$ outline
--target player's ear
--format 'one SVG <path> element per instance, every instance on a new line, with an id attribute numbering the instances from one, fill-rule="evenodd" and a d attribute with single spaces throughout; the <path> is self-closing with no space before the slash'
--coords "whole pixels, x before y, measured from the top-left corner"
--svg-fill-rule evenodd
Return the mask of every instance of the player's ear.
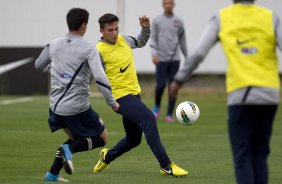
<path id="1" fill-rule="evenodd" d="M 84 23 L 82 25 L 84 30 L 85 29 L 86 30 L 87 29 L 87 25 L 88 24 Z"/>
<path id="2" fill-rule="evenodd" d="M 102 28 L 100 28 L 100 33 L 102 33 L 103 35 L 104 29 Z"/>
<path id="3" fill-rule="evenodd" d="M 79 28 L 79 30 L 83 31 L 86 30 L 87 26 L 87 24 L 86 23 L 82 23 Z"/>

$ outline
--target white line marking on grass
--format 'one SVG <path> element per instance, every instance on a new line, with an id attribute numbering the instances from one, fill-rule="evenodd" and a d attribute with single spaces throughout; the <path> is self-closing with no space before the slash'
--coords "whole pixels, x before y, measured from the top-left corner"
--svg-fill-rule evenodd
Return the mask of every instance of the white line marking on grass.
<path id="1" fill-rule="evenodd" d="M 189 136 L 187 134 L 183 134 L 177 133 L 173 134 L 175 133 L 162 133 L 161 136 L 164 137 L 184 137 Z M 124 132 L 121 131 L 121 132 L 108 131 L 108 134 L 111 135 L 124 135 Z"/>
<path id="2" fill-rule="evenodd" d="M 18 133 L 23 134 L 24 133 L 28 134 L 33 133 L 37 133 L 37 131 L 33 131 L 21 130 L 0 130 L 0 133 L 10 133 L 8 134 L 13 133 Z M 41 132 L 40 133 L 41 135 Z"/>
<path id="3" fill-rule="evenodd" d="M 18 98 L 14 99 L 4 100 L 0 101 L 0 105 L 7 105 L 11 104 L 20 103 L 24 102 L 31 101 L 35 98 L 31 97 L 21 97 L 23 98 Z"/>

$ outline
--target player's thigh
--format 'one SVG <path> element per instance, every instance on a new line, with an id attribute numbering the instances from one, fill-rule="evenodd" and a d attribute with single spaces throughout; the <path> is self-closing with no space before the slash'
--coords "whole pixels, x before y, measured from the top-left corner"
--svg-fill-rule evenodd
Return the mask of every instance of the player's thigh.
<path id="1" fill-rule="evenodd" d="M 81 138 L 90 137 L 94 137 L 98 136 L 102 133 L 103 133 L 105 129 L 104 125 L 99 116 L 98 113 L 97 113 L 90 107 L 89 109 L 85 111 L 75 115 L 69 116 L 64 116 L 64 121 L 69 129 L 74 138 L 74 139 Z"/>
<path id="2" fill-rule="evenodd" d="M 256 120 L 254 124 L 255 127 L 256 125 L 255 136 L 254 134 L 255 140 L 257 145 L 260 145 L 266 143 L 268 144 L 270 140 L 272 132 L 273 122 L 277 111 L 278 105 L 258 105 L 260 106 L 256 106 L 255 111 L 256 117 L 255 115 Z"/>
<path id="3" fill-rule="evenodd" d="M 232 147 L 235 149 L 246 148 L 246 150 L 248 146 L 252 140 L 252 136 L 254 132 L 255 127 L 253 125 L 255 120 L 254 117 L 254 112 L 252 111 L 252 107 L 247 105 L 230 105 L 232 106 L 228 106 L 228 125 L 229 135 Z"/>
<path id="4" fill-rule="evenodd" d="M 156 120 L 153 113 L 152 112 L 141 100 L 139 96 L 129 95 L 128 95 L 124 97 L 117 100 L 117 101 L 120 105 L 120 110 L 119 108 L 118 113 L 125 117 L 132 122 L 136 123 L 142 130 L 144 127 L 144 125 L 152 126 L 156 124 Z"/>
<path id="5" fill-rule="evenodd" d="M 73 140 L 74 139 L 69 129 L 67 128 L 63 128 L 64 131 L 67 135 L 70 140 Z"/>
<path id="6" fill-rule="evenodd" d="M 134 121 L 125 116 L 123 116 L 122 121 L 123 119 L 123 123 L 124 129 L 126 133 L 127 138 L 137 140 L 141 140 L 142 135 L 142 131 L 137 122 Z"/>
<path id="7" fill-rule="evenodd" d="M 168 79 L 168 63 L 166 62 L 159 62 L 157 66 L 156 67 L 156 81 L 157 87 L 165 87 L 166 85 L 166 83 Z"/>
<path id="8" fill-rule="evenodd" d="M 60 115 L 58 115 L 55 113 L 50 109 L 49 110 L 49 114 L 48 121 L 49 127 L 52 133 L 53 132 L 54 132 L 61 129 L 67 128 L 67 126 L 64 122 Z"/>
<path id="9" fill-rule="evenodd" d="M 168 79 L 169 81 L 167 82 L 171 83 L 173 79 L 175 74 L 177 73 L 179 69 L 180 63 L 179 61 L 171 61 L 173 62 L 169 62 L 168 73 Z"/>

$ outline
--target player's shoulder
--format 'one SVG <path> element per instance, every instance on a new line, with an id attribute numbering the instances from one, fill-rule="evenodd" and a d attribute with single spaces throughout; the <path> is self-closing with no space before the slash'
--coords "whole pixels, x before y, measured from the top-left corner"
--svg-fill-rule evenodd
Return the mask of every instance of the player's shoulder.
<path id="1" fill-rule="evenodd" d="M 76 36 L 72 37 L 67 38 L 69 37 L 64 38 L 66 39 L 70 39 L 70 42 L 74 42 L 73 43 L 72 47 L 76 49 L 77 50 L 78 50 L 82 53 L 86 54 L 87 55 L 92 54 L 96 54 L 98 52 L 96 48 L 96 44 L 92 42 L 86 40 L 82 37 Z M 65 40 L 65 42 L 69 42 L 66 40 Z"/>
<path id="2" fill-rule="evenodd" d="M 81 38 L 81 42 L 83 43 L 83 46 L 84 44 L 86 48 L 88 48 L 97 47 L 95 46 L 96 44 L 95 43 L 82 39 Z"/>
<path id="3" fill-rule="evenodd" d="M 153 18 L 153 22 L 159 22 L 164 18 L 164 14 L 160 14 L 154 17 Z"/>
<path id="4" fill-rule="evenodd" d="M 63 37 L 61 36 L 62 37 L 58 37 L 53 39 L 48 43 L 52 45 L 57 43 L 61 41 L 62 39 L 63 41 Z"/>
<path id="5" fill-rule="evenodd" d="M 98 53 L 98 51 L 95 43 L 90 42 L 86 40 L 84 40 L 84 45 L 86 52 L 94 54 Z"/>
<path id="6" fill-rule="evenodd" d="M 182 20 L 184 19 L 176 14 L 173 15 L 174 19 L 179 19 L 177 20 L 184 21 Z"/>

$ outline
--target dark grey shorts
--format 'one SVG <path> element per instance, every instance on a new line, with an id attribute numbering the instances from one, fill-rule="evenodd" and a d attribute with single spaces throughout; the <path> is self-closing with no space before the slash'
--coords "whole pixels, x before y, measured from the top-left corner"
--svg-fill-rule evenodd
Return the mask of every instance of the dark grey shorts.
<path id="1" fill-rule="evenodd" d="M 49 116 L 48 120 L 50 129 L 53 132 L 60 129 L 64 128 L 68 128 L 70 131 L 74 139 L 78 139 L 88 137 L 94 137 L 99 135 L 103 132 L 105 128 L 103 123 L 100 119 L 98 114 L 90 107 L 89 109 L 85 111 L 75 115 L 66 116 L 55 114 L 50 108 L 49 111 Z"/>

